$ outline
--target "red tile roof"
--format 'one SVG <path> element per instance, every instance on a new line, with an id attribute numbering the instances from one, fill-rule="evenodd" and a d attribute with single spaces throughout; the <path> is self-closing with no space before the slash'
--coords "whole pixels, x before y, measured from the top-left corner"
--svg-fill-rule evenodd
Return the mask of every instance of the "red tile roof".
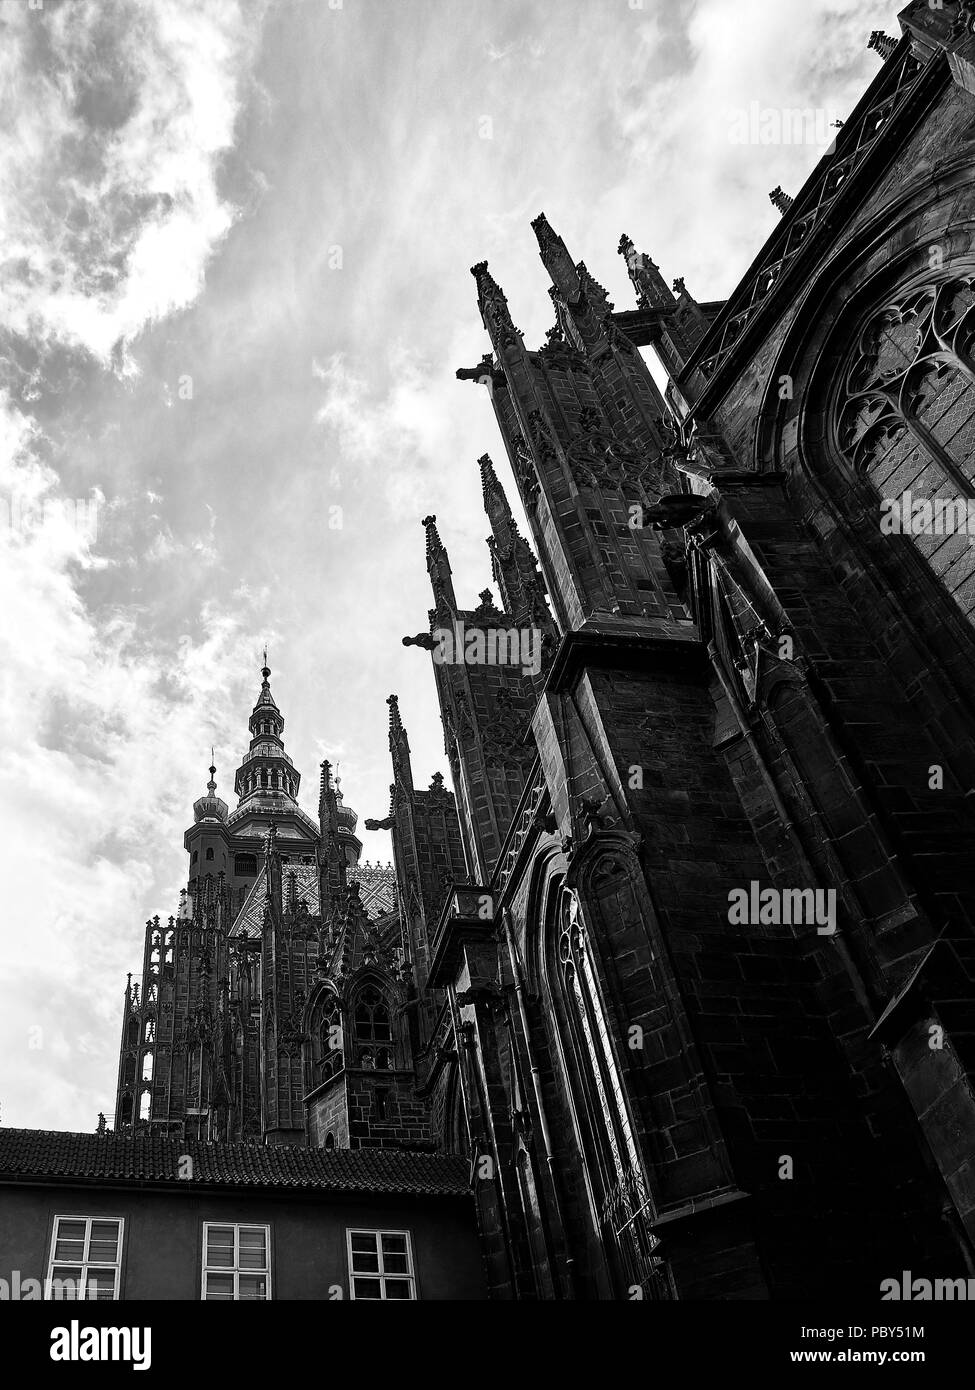
<path id="1" fill-rule="evenodd" d="M 470 1192 L 470 1167 L 468 1159 L 454 1155 L 371 1149 L 329 1151 L 296 1147 L 202 1142 L 137 1134 L 95 1134 L 0 1128 L 0 1183 L 57 1180 L 197 1186 L 202 1184 L 343 1193 L 466 1195 Z M 180 1159 L 188 1155 L 193 1159 L 193 1179 L 179 1178 Z"/>

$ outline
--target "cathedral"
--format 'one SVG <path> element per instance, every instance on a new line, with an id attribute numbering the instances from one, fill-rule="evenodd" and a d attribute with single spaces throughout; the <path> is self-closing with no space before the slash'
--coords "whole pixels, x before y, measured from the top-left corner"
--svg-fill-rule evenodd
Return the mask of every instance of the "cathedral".
<path id="1" fill-rule="evenodd" d="M 459 1156 L 467 1164 L 487 1297 L 528 1300 L 873 1298 L 904 1270 L 943 1280 L 975 1275 L 975 550 L 966 528 L 975 478 L 975 4 L 912 0 L 897 39 L 875 32 L 876 76 L 801 190 L 772 194 L 781 221 L 726 301 L 700 302 L 625 234 L 619 244 L 633 299 L 621 309 L 541 213 L 531 224 L 556 319 L 540 346 L 526 343 L 486 262 L 472 267 L 485 356 L 457 370 L 458 391 L 486 390 L 497 420 L 499 450 L 477 460 L 490 536 L 477 603 L 453 588 L 446 517 L 423 519 L 430 612 L 403 615 L 416 660 L 430 663 L 450 774 L 425 781 L 411 760 L 408 711 L 389 695 L 390 807 L 363 829 L 391 831 L 393 866 L 363 862 L 357 819 L 328 763 L 321 764 L 317 820 L 305 813 L 266 661 L 229 807 L 212 776 L 186 830 L 187 882 L 176 916 L 147 923 L 143 978 L 126 989 L 114 1131 L 208 1144 Z M 508 502 L 515 488 L 531 533 L 522 535 Z"/>

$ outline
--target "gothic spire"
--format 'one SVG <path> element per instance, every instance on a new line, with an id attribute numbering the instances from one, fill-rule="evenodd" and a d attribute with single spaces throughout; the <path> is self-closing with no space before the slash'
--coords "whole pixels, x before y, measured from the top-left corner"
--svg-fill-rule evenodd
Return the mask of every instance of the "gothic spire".
<path id="1" fill-rule="evenodd" d="M 389 717 L 389 745 L 394 773 L 396 783 L 403 785 L 409 793 L 413 792 L 413 783 L 409 742 L 407 734 L 401 719 L 398 702 L 398 697 L 392 693 L 387 700 L 390 712 Z"/>
<path id="2" fill-rule="evenodd" d="M 617 252 L 626 260 L 629 277 L 635 289 L 638 303 L 641 308 L 672 310 L 676 304 L 674 296 L 656 265 L 650 256 L 637 250 L 631 238 L 625 232 L 621 237 Z"/>
<path id="3" fill-rule="evenodd" d="M 487 542 L 492 558 L 492 575 L 499 588 L 503 609 L 514 618 L 530 620 L 549 616 L 544 600 L 545 588 L 529 544 L 520 533 L 503 489 L 498 479 L 489 455 L 485 454 L 478 461 L 480 470 L 485 510 L 491 523 L 492 533 Z"/>
<path id="4" fill-rule="evenodd" d="M 331 774 L 331 763 L 325 759 L 321 764 L 321 778 L 319 802 L 319 815 L 322 844 L 321 852 L 320 892 L 323 905 L 331 902 L 344 891 L 347 882 L 346 869 L 348 861 L 344 850 L 340 822 L 340 805 L 336 786 Z"/>
<path id="5" fill-rule="evenodd" d="M 521 334 L 512 321 L 505 295 L 488 270 L 488 261 L 481 261 L 470 268 L 475 279 L 478 295 L 478 305 L 484 325 L 490 335 L 494 349 L 499 354 L 506 347 L 517 343 Z"/>
<path id="6" fill-rule="evenodd" d="M 553 284 L 569 307 L 578 304 L 582 291 L 582 281 L 578 270 L 574 264 L 562 238 L 555 233 L 543 211 L 531 223 L 539 245 L 541 259 L 552 280 Z"/>
<path id="7" fill-rule="evenodd" d="M 603 286 L 596 281 L 582 261 L 575 265 L 564 242 L 553 230 L 544 213 L 540 213 L 531 223 L 539 245 L 540 257 L 551 278 L 553 287 L 550 292 L 556 307 L 560 327 L 576 348 L 585 351 L 604 345 L 610 333 L 609 317 L 613 307 Z"/>
<path id="8" fill-rule="evenodd" d="M 451 570 L 447 553 L 436 526 L 436 516 L 431 514 L 424 518 L 421 524 L 425 527 L 426 537 L 426 561 L 434 596 L 437 612 L 444 610 L 453 615 L 458 611 L 452 583 Z"/>

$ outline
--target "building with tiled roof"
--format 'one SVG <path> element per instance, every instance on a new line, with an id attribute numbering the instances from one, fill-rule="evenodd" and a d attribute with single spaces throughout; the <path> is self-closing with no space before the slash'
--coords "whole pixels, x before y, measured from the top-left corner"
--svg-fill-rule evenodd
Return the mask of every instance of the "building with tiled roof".
<path id="1" fill-rule="evenodd" d="M 485 1291 L 467 1161 L 457 1155 L 220 1143 L 166 1138 L 148 1132 L 84 1134 L 0 1129 L 0 1297 L 17 1299 L 336 1300 L 482 1299 Z"/>

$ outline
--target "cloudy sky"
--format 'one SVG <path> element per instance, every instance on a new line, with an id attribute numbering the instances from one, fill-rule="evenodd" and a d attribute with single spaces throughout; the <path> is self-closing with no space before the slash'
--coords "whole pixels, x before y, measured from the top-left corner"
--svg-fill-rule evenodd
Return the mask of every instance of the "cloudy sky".
<path id="1" fill-rule="evenodd" d="M 305 778 L 301 800 L 314 815 L 320 759 L 339 761 L 345 796 L 363 818 L 387 813 L 386 695 L 398 692 L 420 786 L 446 767 L 428 655 L 399 641 L 425 626 L 429 600 L 420 517 L 436 512 L 464 605 L 490 580 L 475 460 L 485 450 L 504 460 L 484 390 L 453 377 L 487 350 L 468 267 L 487 257 L 532 347 L 554 318 L 529 222 L 541 209 L 623 309 L 633 303 L 616 245 L 623 230 L 701 299 L 726 297 L 776 222 L 769 189 L 797 189 L 822 154 L 822 146 L 736 143 L 736 112 L 802 106 L 843 117 L 879 68 L 865 44 L 872 27 L 899 34 L 889 0 L 242 0 L 0 0 L 0 626 L 3 656 L 0 744 L 4 904 L 0 926 L 0 1123 L 90 1131 L 101 1109 L 112 1117 L 125 972 L 140 970 L 145 917 L 173 913 L 187 871 L 181 841 L 215 744 L 219 790 L 229 802 L 266 640 L 288 749 Z M 364 833 L 366 858 L 389 858 L 388 836 Z"/>

